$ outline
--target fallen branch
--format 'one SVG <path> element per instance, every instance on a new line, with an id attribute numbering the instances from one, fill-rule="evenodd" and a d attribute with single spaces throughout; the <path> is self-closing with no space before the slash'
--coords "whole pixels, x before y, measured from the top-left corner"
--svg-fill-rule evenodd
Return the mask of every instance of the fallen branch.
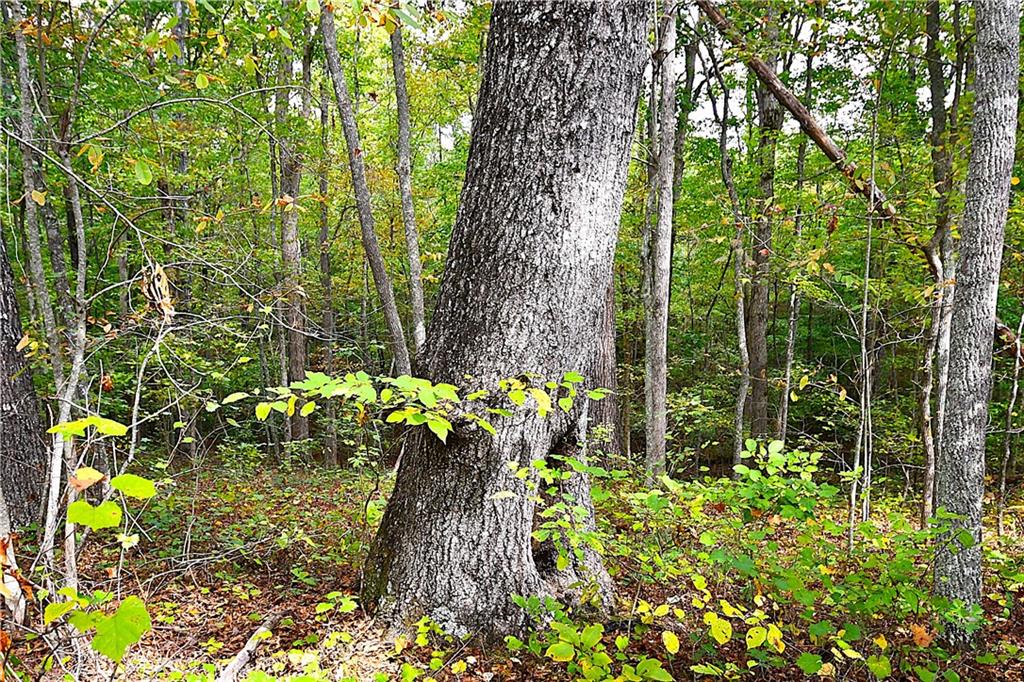
<path id="1" fill-rule="evenodd" d="M 272 636 L 271 630 L 282 619 L 282 614 L 278 612 L 267 617 L 249 638 L 244 646 L 225 668 L 216 679 L 216 682 L 235 682 L 241 672 L 249 663 L 256 650 L 264 640 Z"/>
<path id="2" fill-rule="evenodd" d="M 719 31 L 741 54 L 743 60 L 774 96 L 793 116 L 807 135 L 848 180 L 852 188 L 867 199 L 871 210 L 881 214 L 883 218 L 895 219 L 897 214 L 895 209 L 871 178 L 859 178 L 856 164 L 848 159 L 844 150 L 838 146 L 803 103 L 783 84 L 773 69 L 755 55 L 740 33 L 724 16 L 712 0 L 695 0 L 698 6 Z"/>

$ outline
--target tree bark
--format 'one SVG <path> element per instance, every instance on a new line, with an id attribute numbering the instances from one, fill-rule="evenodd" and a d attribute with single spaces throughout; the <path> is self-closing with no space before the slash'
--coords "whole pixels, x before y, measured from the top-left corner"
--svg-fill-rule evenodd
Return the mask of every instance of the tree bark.
<path id="1" fill-rule="evenodd" d="M 660 100 L 657 112 L 657 148 L 655 160 L 655 177 L 650 189 L 652 193 L 651 202 L 655 209 L 655 219 L 648 224 L 647 256 L 644 260 L 645 330 L 645 416 L 646 470 L 650 480 L 665 473 L 667 422 L 667 345 L 673 203 L 674 146 L 676 127 L 676 94 L 678 77 L 676 66 L 676 21 L 674 4 L 669 4 L 661 18 L 657 49 L 655 54 L 656 72 L 660 77 Z"/>
<path id="2" fill-rule="evenodd" d="M 646 51 L 644 3 L 632 1 L 593 3 L 496 3 L 492 14 L 485 73 L 474 121 L 466 177 L 437 308 L 430 324 L 424 364 L 432 381 L 459 384 L 466 390 L 494 388 L 499 380 L 525 372 L 556 381 L 571 370 L 589 376 L 597 350 L 597 330 L 609 282 L 634 125 L 634 114 Z M 543 575 L 530 549 L 535 507 L 525 482 L 510 472 L 509 461 L 528 468 L 531 460 L 576 443 L 585 411 L 581 395 L 568 413 L 557 410 L 543 419 L 527 407 L 496 424 L 497 436 L 459 428 L 444 444 L 428 432 L 415 435 L 401 462 L 394 491 L 365 567 L 364 603 L 393 622 L 407 622 L 425 614 L 449 632 L 497 637 L 521 629 L 528 617 L 510 602 L 510 596 L 557 593 L 557 577 Z M 577 503 L 592 515 L 589 491 L 576 490 Z M 606 584 L 605 577 L 591 569 L 588 580 Z M 512 491 L 515 496 L 495 498 L 495 493 Z M 569 570 L 586 571 L 585 561 Z"/>
<path id="3" fill-rule="evenodd" d="M 608 389 L 612 392 L 591 407 L 591 425 L 602 428 L 602 438 L 607 439 L 601 447 L 605 452 L 622 455 L 626 453 L 624 441 L 628 436 L 624 431 L 619 408 L 617 365 L 615 299 L 614 276 L 609 281 L 605 296 L 605 301 L 600 318 L 598 351 L 593 373 L 593 380 L 596 386 Z"/>
<path id="4" fill-rule="evenodd" d="M 770 314 L 769 295 L 769 281 L 772 244 L 774 189 L 777 144 L 783 121 L 782 110 L 777 100 L 763 82 L 757 81 L 755 91 L 758 121 L 758 140 L 755 155 L 758 178 L 755 225 L 752 248 L 753 272 L 750 290 L 751 294 L 747 314 L 747 337 L 749 353 L 751 384 L 750 406 L 751 434 L 752 438 L 764 438 L 770 435 L 768 412 L 768 356 L 767 337 Z M 772 75 L 777 69 L 779 28 L 776 10 L 769 4 L 767 8 L 764 24 L 766 39 L 772 44 L 770 56 L 765 60 L 765 66 Z"/>
<path id="5" fill-rule="evenodd" d="M 335 98 L 347 146 L 349 163 L 360 223 L 362 242 L 372 275 L 377 294 L 382 306 L 391 341 L 397 374 L 409 374 L 411 370 L 409 354 L 401 321 L 395 300 L 393 288 L 376 235 L 369 187 L 366 176 L 362 150 L 355 115 L 337 48 L 337 38 L 333 10 L 323 1 L 321 7 L 321 32 L 325 48 L 327 67 L 334 86 Z"/>
<path id="6" fill-rule="evenodd" d="M 391 36 L 391 56 L 395 83 L 398 120 L 397 173 L 401 198 L 402 215 L 409 265 L 409 281 L 412 315 L 413 337 L 417 360 L 423 351 L 426 335 L 423 285 L 418 233 L 413 202 L 411 172 L 410 113 L 409 99 L 407 91 L 403 41 L 401 26 L 397 26 Z"/>
<path id="7" fill-rule="evenodd" d="M 12 523 L 19 526 L 39 520 L 45 494 L 47 457 L 43 437 L 43 428 L 39 415 L 37 401 L 30 370 L 21 352 L 17 347 L 23 336 L 16 298 L 14 277 L 8 259 L 5 245 L 0 237 L 0 434 L 0 474 L 3 486 L 0 492 L 5 500 Z"/>
<path id="8" fill-rule="evenodd" d="M 801 305 L 800 290 L 796 283 L 791 283 L 788 320 L 784 364 L 784 382 L 781 394 L 777 426 L 777 439 L 784 442 L 787 438 L 790 395 L 792 384 L 792 371 L 795 357 L 799 315 Z M 796 163 L 797 176 L 796 187 L 797 199 L 796 214 L 794 219 L 795 235 L 799 247 L 802 238 L 804 205 L 803 194 L 805 180 L 808 140 L 804 136 L 799 144 Z M 819 27 L 815 24 L 806 56 L 803 99 L 809 104 L 811 99 L 814 74 L 814 55 L 818 48 Z"/>
<path id="9" fill-rule="evenodd" d="M 935 590 L 938 595 L 962 602 L 968 609 L 980 607 L 982 585 L 981 564 L 982 518 L 985 460 L 985 437 L 992 380 L 992 339 L 1004 233 L 1006 222 L 1015 143 L 1019 65 L 1019 2 L 1015 0 L 979 0 L 975 1 L 976 26 L 976 66 L 974 118 L 957 280 L 957 291 L 953 306 L 946 422 L 937 465 L 936 505 L 955 515 L 950 534 L 937 544 L 935 560 Z M 951 646 L 968 646 L 973 639 L 969 623 L 958 620 L 948 623 L 943 636 Z M 959 540 L 960 530 L 969 533 L 974 541 L 965 547 Z"/>
<path id="10" fill-rule="evenodd" d="M 45 273 L 43 267 L 38 206 L 32 195 L 37 190 L 34 153 L 29 145 L 34 139 L 33 113 L 30 68 L 25 37 L 21 27 L 25 17 L 20 0 L 13 0 L 10 4 L 17 59 L 17 77 L 19 89 L 19 132 L 23 141 L 21 145 L 23 186 L 24 196 L 22 200 L 25 214 L 26 249 L 28 253 L 29 272 L 36 298 L 36 305 L 43 319 L 43 326 L 52 365 L 55 385 L 59 388 L 64 379 L 63 350 Z"/>
<path id="11" fill-rule="evenodd" d="M 285 296 L 285 316 L 289 382 L 304 381 L 306 368 L 306 342 L 302 280 L 301 246 L 298 228 L 299 209 L 298 198 L 301 191 L 302 161 L 296 136 L 288 133 L 291 126 L 286 122 L 291 90 L 287 88 L 277 90 L 275 112 L 278 116 L 277 137 L 279 142 L 281 186 L 281 254 L 283 270 L 283 284 Z M 293 440 L 304 440 L 309 437 L 308 420 L 297 410 L 291 417 L 291 431 Z M 293 79 L 291 50 L 285 48 L 281 61 L 280 81 L 282 85 L 292 85 Z"/>
<path id="12" fill-rule="evenodd" d="M 947 92 L 940 49 L 941 41 L 941 27 L 940 4 L 937 0 L 931 0 L 926 7 L 926 61 L 929 78 L 931 126 L 930 136 L 933 184 L 936 195 L 934 232 L 926 251 L 933 280 L 933 291 L 925 340 L 925 349 L 922 367 L 922 380 L 918 399 L 925 464 L 923 475 L 923 489 L 921 515 L 921 526 L 925 526 L 933 511 L 936 439 L 932 407 L 935 380 L 934 365 L 943 317 L 946 277 L 940 252 L 949 230 L 949 199 L 951 190 L 952 160 L 946 133 L 947 119 L 945 100 Z"/>
<path id="13" fill-rule="evenodd" d="M 331 377 L 335 369 L 334 356 L 335 318 L 333 307 L 334 302 L 330 250 L 329 213 L 327 195 L 329 188 L 327 163 L 328 143 L 327 132 L 329 115 L 325 87 L 321 82 L 320 91 L 320 104 L 321 152 L 324 156 L 319 178 L 320 208 L 320 220 L 318 240 L 320 277 L 323 301 L 324 355 L 324 372 Z M 327 465 L 334 466 L 338 465 L 337 437 L 335 425 L 336 410 L 332 400 L 325 405 L 326 423 L 325 446 L 324 458 Z"/>

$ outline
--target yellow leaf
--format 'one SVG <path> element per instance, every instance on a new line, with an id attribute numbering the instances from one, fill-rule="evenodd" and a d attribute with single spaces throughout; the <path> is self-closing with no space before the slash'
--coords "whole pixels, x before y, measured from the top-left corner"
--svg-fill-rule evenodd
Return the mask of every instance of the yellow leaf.
<path id="1" fill-rule="evenodd" d="M 538 388 L 529 388 L 528 390 L 536 402 L 538 407 L 538 414 L 542 417 L 547 415 L 551 410 L 552 405 L 550 397 L 546 392 Z"/>
<path id="2" fill-rule="evenodd" d="M 672 632 L 666 630 L 662 632 L 662 640 L 667 651 L 671 654 L 675 654 L 679 651 L 680 643 L 677 636 Z"/>
<path id="3" fill-rule="evenodd" d="M 1015 186 L 1019 184 L 1020 182 L 1020 178 L 1014 175 L 1011 179 L 1011 185 Z"/>
<path id="4" fill-rule="evenodd" d="M 783 636 L 781 630 L 774 624 L 769 624 L 767 630 L 766 638 L 769 644 L 773 646 L 780 654 L 785 650 L 785 644 L 782 638 Z"/>
<path id="5" fill-rule="evenodd" d="M 46 197 L 47 193 L 36 190 L 32 190 L 31 195 L 32 200 L 40 206 L 45 205 L 46 201 Z"/>
<path id="6" fill-rule="evenodd" d="M 802 391 L 808 385 L 810 381 L 809 376 L 805 375 L 801 378 L 801 379 L 799 383 L 799 387 Z"/>
<path id="7" fill-rule="evenodd" d="M 745 638 L 747 649 L 753 649 L 758 647 L 765 642 L 767 636 L 767 632 L 765 628 L 760 626 L 756 626 L 749 629 L 746 634 Z"/>
<path id="8" fill-rule="evenodd" d="M 29 335 L 25 334 L 18 343 L 15 350 L 19 352 L 29 345 L 30 341 Z"/>
<path id="9" fill-rule="evenodd" d="M 654 609 L 653 615 L 656 617 L 663 617 L 669 613 L 670 607 L 666 604 L 662 604 Z"/>
<path id="10" fill-rule="evenodd" d="M 888 643 L 886 638 L 884 634 L 880 634 L 873 639 L 873 640 L 880 649 L 884 651 L 888 647 Z"/>

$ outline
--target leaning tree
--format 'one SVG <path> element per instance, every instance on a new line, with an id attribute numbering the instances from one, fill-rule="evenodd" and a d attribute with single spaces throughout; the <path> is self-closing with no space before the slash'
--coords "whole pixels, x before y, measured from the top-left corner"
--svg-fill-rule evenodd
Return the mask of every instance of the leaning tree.
<path id="1" fill-rule="evenodd" d="M 591 3 L 494 3 L 487 55 L 459 213 L 452 234 L 445 273 L 422 364 L 432 381 L 456 384 L 465 390 L 494 389 L 500 380 L 514 375 L 537 378 L 535 387 L 573 372 L 587 376 L 598 354 L 599 323 L 610 278 L 634 126 L 635 108 L 647 53 L 645 4 L 638 0 Z M 532 460 L 575 449 L 586 425 L 586 401 L 577 400 L 567 412 L 557 409 L 545 417 L 524 408 L 495 424 L 498 434 L 459 428 L 443 443 L 429 434 L 416 437 L 403 457 L 394 490 L 367 562 L 363 600 L 395 623 L 426 615 L 451 632 L 497 635 L 520 628 L 525 618 L 509 597 L 556 592 L 568 573 L 608 589 L 609 582 L 598 557 L 588 552 L 568 567 L 536 558 L 530 544 L 536 505 L 529 492 L 530 477 L 519 479 L 508 463 L 527 468 Z M 593 524 L 588 484 L 577 475 L 574 490 L 585 524 Z"/>

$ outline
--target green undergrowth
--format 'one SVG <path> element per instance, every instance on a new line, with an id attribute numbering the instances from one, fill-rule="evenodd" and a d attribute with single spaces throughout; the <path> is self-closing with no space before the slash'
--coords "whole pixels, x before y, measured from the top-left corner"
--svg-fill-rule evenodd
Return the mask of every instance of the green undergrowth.
<path id="1" fill-rule="evenodd" d="M 248 680 L 364 680 L 519 679 L 655 681 L 701 679 L 895 679 L 940 680 L 1003 679 L 1020 673 L 1020 592 L 1024 582 L 1024 561 L 1013 537 L 987 542 L 984 611 L 975 614 L 930 595 L 930 562 L 935 542 L 946 541 L 941 513 L 932 528 L 922 530 L 901 510 L 912 506 L 879 490 L 869 520 L 857 523 L 850 548 L 845 482 L 818 471 L 818 454 L 784 451 L 780 443 L 750 445 L 735 480 L 708 477 L 684 482 L 664 478 L 651 488 L 641 486 L 642 477 L 611 460 L 553 468 L 537 460 L 542 522 L 535 529 L 540 541 L 554 540 L 562 557 L 589 546 L 601 549 L 616 586 L 616 606 L 605 618 L 546 597 L 509 595 L 533 616 L 533 629 L 507 638 L 503 650 L 447 635 L 427 619 L 406 636 L 391 637 L 363 613 L 358 600 L 359 570 L 385 502 L 391 476 L 366 465 L 339 473 L 296 458 L 273 466 L 259 453 L 224 448 L 219 463 L 165 475 L 137 519 L 148 541 L 132 550 L 131 581 L 142 587 L 155 627 L 126 658 L 124 672 L 127 679 L 210 680 L 271 612 L 285 614 L 261 648 Z M 596 533 L 573 532 L 574 500 L 561 495 L 559 481 L 584 469 L 593 476 L 599 527 Z M 980 647 L 969 653 L 944 650 L 940 644 L 944 623 L 953 620 L 981 629 Z M 90 570 L 98 575 L 118 561 L 114 548 L 89 555 Z M 185 633 L 197 641 L 189 650 Z"/>

